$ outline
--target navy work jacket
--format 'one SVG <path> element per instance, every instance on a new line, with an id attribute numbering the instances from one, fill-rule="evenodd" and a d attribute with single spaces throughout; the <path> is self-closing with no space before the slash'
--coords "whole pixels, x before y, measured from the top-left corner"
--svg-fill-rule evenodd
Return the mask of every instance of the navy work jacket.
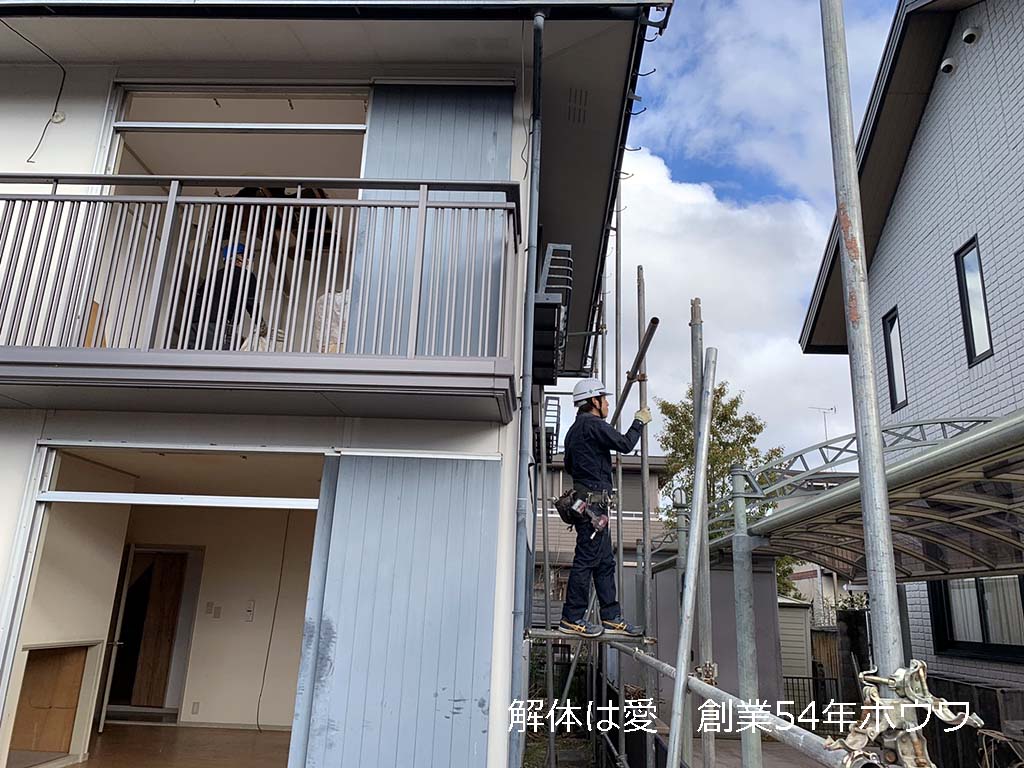
<path id="1" fill-rule="evenodd" d="M 564 443 L 564 456 L 565 468 L 572 478 L 577 489 L 584 488 L 591 491 L 613 491 L 611 451 L 627 453 L 633 450 L 641 436 L 643 423 L 636 419 L 625 434 L 621 434 L 603 419 L 592 413 L 583 413 L 578 415 L 574 423 L 567 432 Z"/>

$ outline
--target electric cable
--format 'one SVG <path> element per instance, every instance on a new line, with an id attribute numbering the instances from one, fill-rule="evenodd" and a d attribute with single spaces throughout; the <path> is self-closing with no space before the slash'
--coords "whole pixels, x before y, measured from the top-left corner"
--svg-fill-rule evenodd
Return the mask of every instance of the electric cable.
<path id="1" fill-rule="evenodd" d="M 282 544 L 279 573 L 276 595 L 272 613 L 271 625 L 261 683 L 257 702 L 256 715 L 256 731 L 262 734 L 263 730 L 260 725 L 260 711 L 266 683 L 277 615 L 281 594 L 286 557 L 292 510 L 287 510 L 286 523 Z"/>
<path id="2" fill-rule="evenodd" d="M 58 109 L 67 77 L 67 70 L 62 64 L 38 45 L 3 19 L 0 19 L 0 23 L 20 38 L 38 51 L 60 69 L 61 77 L 51 114 L 44 125 L 34 149 L 27 159 L 25 163 L 35 163 L 34 159 L 44 140 L 49 126 L 53 121 Z"/>

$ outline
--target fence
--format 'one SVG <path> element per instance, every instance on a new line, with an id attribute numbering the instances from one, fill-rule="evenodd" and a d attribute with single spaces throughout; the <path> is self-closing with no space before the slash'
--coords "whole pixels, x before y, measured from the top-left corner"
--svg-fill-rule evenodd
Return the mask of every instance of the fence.
<path id="1" fill-rule="evenodd" d="M 187 178 L 96 176 L 57 179 L 32 176 L 1 176 L 0 185 L 17 184 L 17 191 L 0 193 L 0 345 L 406 356 L 493 357 L 508 354 L 508 308 L 518 236 L 518 185 L 498 182 L 434 182 L 327 179 Z M 48 193 L 23 192 L 23 185 L 50 184 Z M 367 192 L 387 191 L 389 199 L 364 199 Z M 459 201 L 439 199 L 459 191 Z M 74 185 L 75 194 L 57 190 Z"/>
<path id="2" fill-rule="evenodd" d="M 829 703 L 840 701 L 838 681 L 836 677 L 819 677 L 785 676 L 783 680 L 783 701 L 787 704 L 786 711 L 795 718 L 798 725 L 819 735 L 838 735 L 846 731 L 840 724 L 840 713 L 828 709 Z"/>

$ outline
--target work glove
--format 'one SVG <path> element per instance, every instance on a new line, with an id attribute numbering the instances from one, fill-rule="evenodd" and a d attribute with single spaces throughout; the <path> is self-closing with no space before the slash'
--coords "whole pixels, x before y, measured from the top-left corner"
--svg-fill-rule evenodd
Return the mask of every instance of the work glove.
<path id="1" fill-rule="evenodd" d="M 634 420 L 639 421 L 646 426 L 652 419 L 650 409 L 645 407 L 637 411 L 634 416 Z"/>

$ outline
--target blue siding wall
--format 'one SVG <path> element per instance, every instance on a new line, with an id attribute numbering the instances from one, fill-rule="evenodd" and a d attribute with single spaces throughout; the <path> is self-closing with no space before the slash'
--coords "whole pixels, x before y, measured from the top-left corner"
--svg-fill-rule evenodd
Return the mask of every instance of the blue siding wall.
<path id="1" fill-rule="evenodd" d="M 493 357 L 498 349 L 503 218 L 477 212 L 431 209 L 428 213 L 421 296 L 412 297 L 417 212 L 412 210 L 409 221 L 364 214 L 360 220 L 353 275 L 352 317 L 362 318 L 349 324 L 346 349 L 356 354 L 377 354 L 382 350 L 407 349 L 409 328 L 407 308 L 416 302 L 434 321 L 420 321 L 415 350 L 418 355 Z M 435 86 L 375 86 L 367 129 L 363 176 L 367 178 L 427 180 L 508 180 L 510 175 L 513 108 L 513 90 L 500 87 Z M 431 201 L 502 201 L 500 193 L 431 193 Z M 408 200 L 417 198 L 414 192 L 367 191 L 364 198 Z M 480 316 L 490 316 L 481 329 Z"/>
<path id="2" fill-rule="evenodd" d="M 508 180 L 510 176 L 513 96 L 512 88 L 457 86 L 378 86 L 374 88 L 367 129 L 363 176 L 369 178 L 435 179 L 440 180 Z M 467 199 L 453 193 L 444 199 Z"/>
<path id="3" fill-rule="evenodd" d="M 480 460 L 345 456 L 340 459 L 318 643 L 308 636 L 318 617 L 307 616 L 307 634 L 303 646 L 303 667 L 316 658 L 305 766 L 315 768 L 358 766 L 485 766 L 488 734 L 495 551 L 500 462 Z M 307 692 L 300 686 L 297 711 L 301 713 Z M 300 746 L 293 737 L 291 766 Z"/>

